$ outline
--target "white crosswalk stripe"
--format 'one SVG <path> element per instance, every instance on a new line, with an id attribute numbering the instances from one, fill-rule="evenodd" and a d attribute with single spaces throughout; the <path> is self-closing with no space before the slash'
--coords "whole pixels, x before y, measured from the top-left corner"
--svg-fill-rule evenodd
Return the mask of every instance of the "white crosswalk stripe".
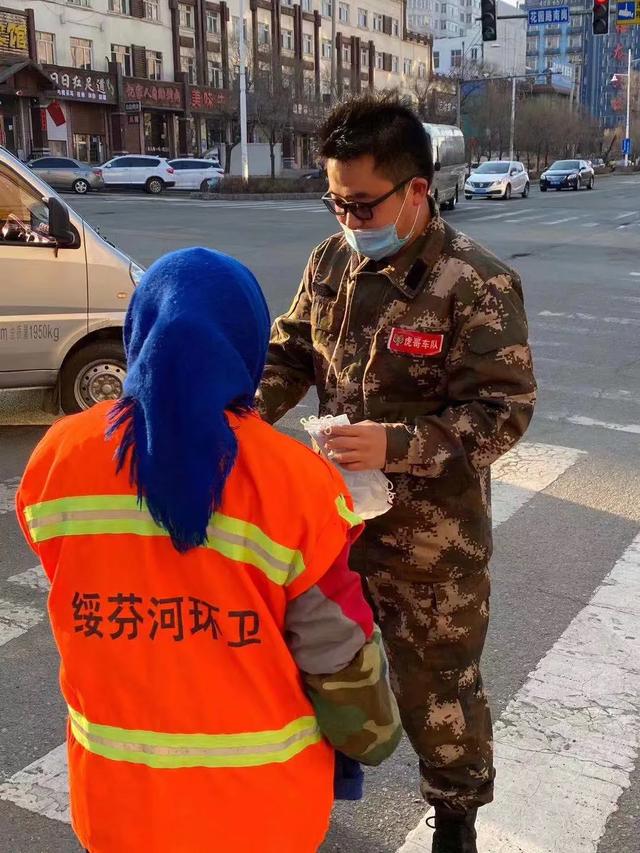
<path id="1" fill-rule="evenodd" d="M 581 459 L 585 455 L 582 451 L 567 447 L 531 442 L 522 442 L 493 466 L 494 483 L 492 493 L 494 528 L 499 527 L 524 508 L 531 499 L 546 489 Z M 69 821 L 66 799 L 66 752 L 63 744 L 17 773 L 0 786 L 0 800 L 4 799 L 28 810 L 59 821 Z M 12 583 L 46 590 L 46 581 L 37 582 L 36 567 L 9 578 Z"/>
<path id="2" fill-rule="evenodd" d="M 49 590 L 49 582 L 41 566 L 39 565 L 7 578 L 7 582 L 22 586 L 41 592 L 47 593 Z"/>
<path id="3" fill-rule="evenodd" d="M 6 600 L 0 599 L 0 646 L 1 646 L 19 637 L 31 628 L 38 624 L 43 618 L 44 614 L 42 610 L 38 610 L 30 606 L 19 604 Z"/>
<path id="4" fill-rule="evenodd" d="M 608 819 L 624 790 L 628 787 L 640 747 L 640 635 L 637 629 L 640 616 L 640 534 L 624 553 L 586 607 L 582 609 L 509 704 L 495 728 L 496 764 L 500 780 L 500 798 L 479 812 L 478 847 L 491 853 L 596 853 Z M 397 853 L 428 853 L 431 849 L 432 832 L 423 821 Z"/>

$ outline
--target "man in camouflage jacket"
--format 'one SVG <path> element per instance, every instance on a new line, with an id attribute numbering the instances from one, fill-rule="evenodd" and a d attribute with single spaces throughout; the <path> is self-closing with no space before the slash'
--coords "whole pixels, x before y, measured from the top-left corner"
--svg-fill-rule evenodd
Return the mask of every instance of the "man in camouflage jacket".
<path id="1" fill-rule="evenodd" d="M 423 796 L 435 807 L 436 828 L 433 851 L 476 852 L 474 822 L 477 808 L 493 799 L 492 721 L 478 668 L 489 618 L 489 561 L 491 554 L 490 465 L 521 438 L 533 414 L 535 388 L 520 279 L 512 269 L 443 221 L 428 194 L 433 175 L 432 147 L 418 119 L 395 98 L 367 95 L 338 106 L 319 134 L 331 184 L 326 203 L 336 215 L 343 230 L 314 249 L 290 311 L 276 320 L 259 397 L 261 412 L 272 423 L 297 404 L 313 384 L 318 391 L 320 414 L 347 414 L 353 426 L 334 429 L 328 446 L 336 462 L 351 470 L 382 468 L 396 488 L 392 510 L 366 523 L 366 531 L 352 551 L 352 564 L 364 576 L 386 644 L 403 725 L 419 757 Z"/>

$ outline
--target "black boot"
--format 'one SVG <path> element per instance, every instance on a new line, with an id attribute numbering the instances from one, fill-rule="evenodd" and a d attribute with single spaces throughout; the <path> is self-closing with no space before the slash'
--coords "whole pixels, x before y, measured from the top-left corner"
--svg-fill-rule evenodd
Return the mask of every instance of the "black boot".
<path id="1" fill-rule="evenodd" d="M 477 808 L 466 811 L 457 811 L 441 806 L 435 806 L 435 815 L 428 819 L 429 825 L 435 828 L 432 844 L 432 853 L 477 853 L 475 823 Z"/>

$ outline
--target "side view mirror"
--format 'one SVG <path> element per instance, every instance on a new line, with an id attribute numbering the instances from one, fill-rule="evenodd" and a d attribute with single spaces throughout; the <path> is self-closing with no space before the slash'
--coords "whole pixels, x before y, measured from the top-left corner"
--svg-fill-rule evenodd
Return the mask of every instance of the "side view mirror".
<path id="1" fill-rule="evenodd" d="M 511 175 L 512 177 L 518 174 L 518 171 L 516 169 L 512 169 L 510 173 L 510 177 Z"/>
<path id="2" fill-rule="evenodd" d="M 48 200 L 49 220 L 49 234 L 59 245 L 64 246 L 72 245 L 75 241 L 75 236 L 71 227 L 69 212 L 67 206 L 54 195 Z"/>
<path id="3" fill-rule="evenodd" d="M 440 171 L 441 169 L 441 165 L 440 161 L 436 161 L 434 164 L 434 170 L 436 171 Z"/>

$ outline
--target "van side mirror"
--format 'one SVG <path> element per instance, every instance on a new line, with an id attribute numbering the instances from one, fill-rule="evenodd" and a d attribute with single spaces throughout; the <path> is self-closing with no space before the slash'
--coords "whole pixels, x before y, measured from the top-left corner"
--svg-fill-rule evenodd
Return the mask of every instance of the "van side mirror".
<path id="1" fill-rule="evenodd" d="M 74 245 L 75 240 L 75 236 L 71 226 L 68 208 L 61 200 L 54 196 L 48 200 L 49 220 L 49 234 L 59 245 L 64 246 Z"/>
<path id="2" fill-rule="evenodd" d="M 436 161 L 434 164 L 434 171 L 440 171 L 441 169 L 441 165 L 440 161 Z"/>

